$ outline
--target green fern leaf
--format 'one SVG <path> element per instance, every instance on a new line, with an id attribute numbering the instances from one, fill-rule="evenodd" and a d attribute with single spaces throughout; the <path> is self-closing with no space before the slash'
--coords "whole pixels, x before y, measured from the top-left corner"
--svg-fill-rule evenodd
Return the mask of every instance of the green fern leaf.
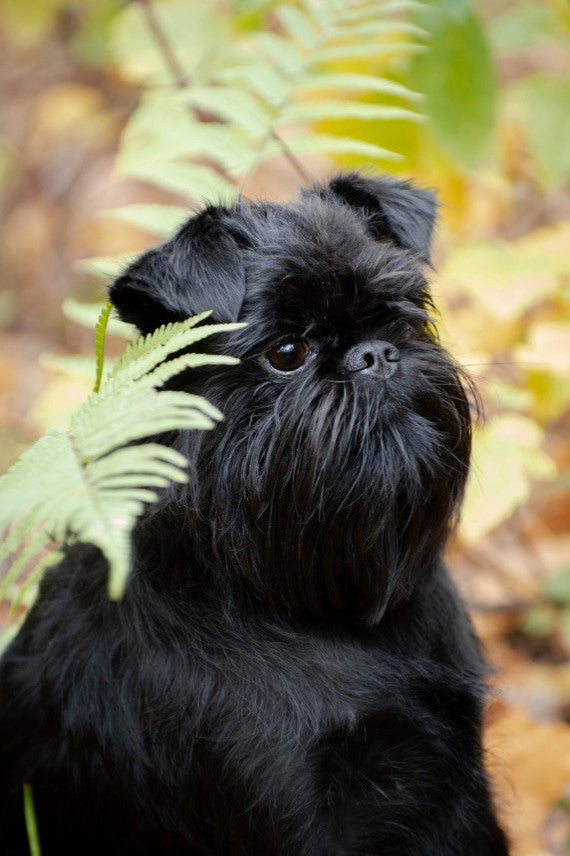
<path id="1" fill-rule="evenodd" d="M 103 279 L 112 279 L 121 274 L 136 257 L 135 253 L 127 253 L 114 256 L 94 257 L 77 261 L 74 266 L 81 272 L 88 273 Z"/>
<path id="2" fill-rule="evenodd" d="M 377 36 L 399 36 L 403 34 L 420 38 L 425 38 L 429 36 L 428 31 L 414 24 L 402 20 L 390 21 L 369 20 L 361 23 L 349 23 L 338 22 L 341 24 L 334 27 L 331 34 L 333 38 L 344 39 L 350 39 L 355 42 L 360 42 L 362 37 Z"/>
<path id="3" fill-rule="evenodd" d="M 415 12 L 425 8 L 425 4 L 416 0 L 387 0 L 379 6 L 378 0 L 372 0 L 372 2 L 356 4 L 356 8 L 351 9 L 347 7 L 340 14 L 338 19 L 342 22 L 350 22 L 359 21 L 365 19 L 372 20 L 379 14 L 390 15 L 405 12 Z"/>
<path id="4" fill-rule="evenodd" d="M 127 170 L 145 166 L 153 162 L 163 162 L 173 158 L 187 157 L 192 155 L 193 132 L 197 121 L 185 105 L 180 102 L 178 89 L 171 91 L 161 91 L 159 96 L 155 91 L 148 92 L 129 119 L 121 136 L 119 154 L 115 164 L 115 169 L 122 174 Z"/>
<path id="5" fill-rule="evenodd" d="M 159 328 L 152 333 L 138 339 L 129 345 L 110 373 L 105 387 L 119 383 L 121 388 L 129 382 L 146 374 L 172 354 L 186 347 L 191 347 L 201 340 L 215 333 L 219 333 L 241 328 L 244 324 L 221 324 L 197 326 L 212 313 L 205 312 L 181 322 L 169 324 Z M 230 364 L 236 363 L 234 358 L 219 355 L 214 357 L 214 362 L 223 361 Z"/>
<path id="6" fill-rule="evenodd" d="M 131 177 L 136 178 L 177 194 L 184 193 L 196 200 L 201 202 L 207 199 L 222 202 L 234 202 L 238 189 L 211 168 L 188 163 L 168 162 L 150 162 L 129 168 L 128 173 Z M 110 275 L 115 275 L 118 271 L 116 265 Z M 87 267 L 92 268 L 90 262 Z M 103 268 L 99 262 L 99 269 Z M 108 268 L 105 272 L 109 274 Z"/>
<path id="7" fill-rule="evenodd" d="M 210 86 L 195 86 L 181 92 L 181 99 L 196 108 L 215 114 L 224 120 L 231 122 L 252 137 L 257 137 L 266 133 L 273 117 L 258 99 L 243 89 L 218 86 L 214 87 Z"/>
<path id="8" fill-rule="evenodd" d="M 243 86 L 247 86 L 250 91 L 256 93 L 267 105 L 278 106 L 289 96 L 291 87 L 288 80 L 280 69 L 263 62 L 251 62 L 250 64 L 226 68 L 216 74 L 215 80 L 228 84 L 239 84 Z"/>
<path id="9" fill-rule="evenodd" d="M 357 92 L 375 92 L 381 94 L 391 95 L 413 101 L 423 100 L 423 95 L 412 90 L 407 87 L 384 78 L 355 73 L 327 72 L 318 71 L 300 78 L 297 85 L 300 91 L 317 89 L 350 90 Z"/>
<path id="10" fill-rule="evenodd" d="M 392 54 L 417 53 L 425 50 L 425 46 L 410 42 L 394 42 L 382 45 L 375 42 L 348 42 L 350 43 L 327 47 L 319 51 L 318 56 L 318 61 L 323 63 L 336 61 L 346 59 L 355 59 L 373 56 L 377 57 L 387 54 Z"/>
<path id="11" fill-rule="evenodd" d="M 183 322 L 169 325 L 129 345 L 98 392 L 94 392 L 72 418 L 69 433 L 51 431 L 32 446 L 0 481 L 0 531 L 5 533 L 0 549 L 0 561 L 12 557 L 11 567 L 0 584 L 0 598 L 10 594 L 21 599 L 25 590 L 36 587 L 43 566 L 52 559 L 44 554 L 50 544 L 64 544 L 75 540 L 93 544 L 99 548 L 109 563 L 109 593 L 114 599 L 122 596 L 131 564 L 131 531 L 145 504 L 156 501 L 159 491 L 173 481 L 186 482 L 186 459 L 174 450 L 156 443 L 126 446 L 149 436 L 190 428 L 211 429 L 223 416 L 214 406 L 199 396 L 172 390 L 161 391 L 159 387 L 184 368 L 207 364 L 233 364 L 238 360 L 221 355 L 185 354 L 168 361 L 169 356 L 193 345 L 203 338 L 242 326 L 226 324 L 195 327 L 209 312 Z M 32 563 L 36 566 L 24 587 L 15 585 L 18 577 Z"/>
<path id="12" fill-rule="evenodd" d="M 140 204 L 131 204 L 100 212 L 99 216 L 117 219 L 135 226 L 148 232 L 163 237 L 169 236 L 190 216 L 191 212 L 182 206 L 166 205 L 156 203 L 152 204 L 138 203 Z"/>
<path id="13" fill-rule="evenodd" d="M 41 366 L 51 371 L 57 372 L 72 378 L 76 378 L 88 382 L 92 381 L 95 371 L 95 361 L 93 357 L 82 355 L 66 355 L 54 354 L 50 352 L 44 352 L 40 354 L 38 361 Z"/>
<path id="14" fill-rule="evenodd" d="M 267 32 L 258 34 L 256 41 L 256 46 L 261 49 L 271 63 L 273 65 L 289 76 L 297 75 L 302 69 L 306 62 L 303 54 L 288 40 L 274 33 Z"/>
<path id="15" fill-rule="evenodd" d="M 306 51 L 312 51 L 319 40 L 320 34 L 318 30 L 310 16 L 301 10 L 288 4 L 279 6 L 277 12 L 279 20 L 288 33 L 301 44 Z"/>
<path id="16" fill-rule="evenodd" d="M 92 331 L 95 326 L 105 304 L 104 302 L 90 303 L 83 303 L 71 298 L 67 298 L 63 301 L 62 308 L 63 314 L 69 319 Z M 106 335 L 117 335 L 131 340 L 136 333 L 134 326 L 121 321 L 117 318 L 110 317 L 107 324 Z"/>
<path id="17" fill-rule="evenodd" d="M 184 158 L 186 163 L 188 158 L 204 160 L 217 164 L 225 173 L 237 177 L 242 163 L 249 164 L 252 156 L 252 146 L 242 131 L 230 123 L 201 122 L 191 114 L 188 104 L 182 102 L 183 92 L 177 91 L 176 98 L 186 113 L 184 133 L 177 136 L 162 128 L 162 120 L 147 110 L 142 118 L 138 116 L 138 123 L 143 125 L 147 142 L 142 149 L 137 136 L 128 135 L 128 125 L 121 142 L 116 168 L 123 175 L 144 180 L 158 185 L 163 171 L 163 165 Z M 187 172 L 183 177 L 185 183 L 175 188 L 175 183 L 180 174 L 165 173 L 167 182 L 164 188 L 199 199 L 198 189 L 204 196 L 203 177 L 197 174 L 199 184 L 195 187 L 187 183 L 192 177 Z M 220 174 L 213 179 L 217 184 L 212 184 L 213 192 L 219 192 Z M 228 188 L 224 185 L 221 192 L 226 193 Z"/>
<path id="18" fill-rule="evenodd" d="M 347 101 L 321 101 L 317 103 L 293 104 L 283 112 L 281 118 L 283 122 L 304 119 L 310 119 L 314 121 L 321 119 L 338 119 L 351 118 L 375 120 L 387 120 L 402 119 L 410 121 L 422 122 L 426 118 L 421 114 L 401 107 L 346 100 Z"/>
<path id="19" fill-rule="evenodd" d="M 188 161 L 188 158 L 203 159 L 217 163 L 226 170 L 227 163 L 234 160 L 233 149 L 237 147 L 251 152 L 251 146 L 246 146 L 247 139 L 234 124 L 213 121 L 203 122 L 185 98 L 192 89 L 177 89 L 172 92 L 149 93 L 129 119 L 121 138 L 119 153 L 115 167 L 117 171 L 124 175 L 141 178 L 152 183 L 154 174 L 149 168 L 149 163 L 158 175 L 162 170 L 162 164 L 172 161 Z M 190 195 L 192 186 L 185 184 L 176 187 L 174 192 Z M 214 115 L 210 106 L 206 104 L 203 109 L 210 116 Z M 215 76 L 215 82 L 223 83 L 221 76 Z M 216 99 L 216 93 L 212 92 L 212 100 Z"/>
<path id="20" fill-rule="evenodd" d="M 369 159 L 396 161 L 401 160 L 401 156 L 396 153 L 371 143 L 348 137 L 339 137 L 329 134 L 309 134 L 311 135 L 288 138 L 287 143 L 291 151 L 296 152 L 344 153 L 359 155 Z M 279 142 L 271 140 L 265 147 L 265 154 L 274 155 L 280 152 Z"/>

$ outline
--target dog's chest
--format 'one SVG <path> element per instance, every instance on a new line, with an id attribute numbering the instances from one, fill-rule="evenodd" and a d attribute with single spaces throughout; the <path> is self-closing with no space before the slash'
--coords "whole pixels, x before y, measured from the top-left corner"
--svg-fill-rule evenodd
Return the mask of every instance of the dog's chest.
<path id="1" fill-rule="evenodd" d="M 209 749 L 223 759 L 224 767 L 245 777 L 250 785 L 265 779 L 286 788 L 308 774 L 312 776 L 323 757 L 340 745 L 370 754 L 405 740 L 415 743 L 429 732 L 433 735 L 451 725 L 455 717 L 476 712 L 477 702 L 467 689 L 464 693 L 460 678 L 451 676 L 447 668 L 424 657 L 405 658 L 371 642 L 367 645 L 335 635 L 305 636 L 278 628 L 264 629 L 245 638 L 231 633 L 224 642 L 218 636 L 193 654 L 189 685 L 194 687 L 194 696 L 188 699 L 197 736 L 206 735 Z M 450 692 L 461 695 L 460 712 L 450 700 Z M 425 746 L 438 743 L 426 737 Z"/>
<path id="2" fill-rule="evenodd" d="M 339 805 L 339 812 L 355 798 L 378 812 L 378 802 L 400 799 L 403 788 L 413 788 L 425 799 L 441 779 L 452 778 L 460 770 L 460 744 L 477 722 L 477 701 L 458 681 L 454 684 L 445 668 L 424 658 L 410 662 L 371 643 L 367 646 L 336 635 L 307 636 L 267 626 L 245 637 L 232 631 L 223 640 L 219 632 L 189 652 L 190 669 L 186 677 L 186 704 L 176 706 L 183 715 L 177 723 L 172 722 L 172 711 L 163 706 L 158 718 L 169 727 L 154 730 L 155 740 L 167 738 L 177 759 L 181 757 L 180 742 L 185 739 L 189 769 L 181 771 L 186 779 L 196 777 L 199 799 L 203 799 L 203 782 L 217 781 L 215 816 L 226 792 L 233 813 L 251 813 L 260 829 L 270 815 L 272 824 L 294 825 L 300 836 L 320 807 Z M 457 737 L 457 747 L 447 736 L 453 731 Z"/>

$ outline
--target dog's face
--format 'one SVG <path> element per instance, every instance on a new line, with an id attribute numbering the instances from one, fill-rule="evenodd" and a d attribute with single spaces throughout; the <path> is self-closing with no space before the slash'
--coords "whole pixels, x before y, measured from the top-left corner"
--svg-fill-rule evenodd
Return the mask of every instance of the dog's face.
<path id="1" fill-rule="evenodd" d="M 212 307 L 216 321 L 243 320 L 248 325 L 215 346 L 240 358 L 240 365 L 195 377 L 199 389 L 227 415 L 224 426 L 189 440 L 186 449 L 197 468 L 188 509 L 207 522 L 199 529 L 220 565 L 262 597 L 291 608 L 318 614 L 334 612 L 373 621 L 410 592 L 417 575 L 426 574 L 441 550 L 466 479 L 470 448 L 470 413 L 458 369 L 438 345 L 430 317 L 430 300 L 421 264 L 427 260 L 436 207 L 432 195 L 402 182 L 351 175 L 336 177 L 329 186 L 305 191 L 299 203 L 286 205 L 240 203 L 233 209 L 211 208 L 189 221 L 170 242 L 138 259 L 110 291 L 122 317 L 145 331 Z"/>

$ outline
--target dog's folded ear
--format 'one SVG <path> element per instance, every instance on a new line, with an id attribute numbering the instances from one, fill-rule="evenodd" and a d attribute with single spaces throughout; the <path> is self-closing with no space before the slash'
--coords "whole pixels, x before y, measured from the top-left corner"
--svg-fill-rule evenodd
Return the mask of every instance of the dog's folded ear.
<path id="1" fill-rule="evenodd" d="M 207 310 L 212 310 L 213 321 L 228 322 L 237 320 L 245 293 L 245 274 L 243 262 L 238 244 L 224 223 L 224 217 L 228 212 L 224 208 L 211 206 L 186 222 L 172 238 L 162 245 L 143 254 L 110 287 L 110 298 L 122 320 L 133 324 L 145 335 L 163 324 L 178 321 Z"/>
<path id="2" fill-rule="evenodd" d="M 327 189 L 329 196 L 350 206 L 365 219 L 369 233 L 376 239 L 391 239 L 399 246 L 413 250 L 426 262 L 430 263 L 430 245 L 437 212 L 437 199 L 431 191 L 416 187 L 410 182 L 396 179 L 391 177 L 371 178 L 356 172 L 336 175 L 330 182 Z"/>

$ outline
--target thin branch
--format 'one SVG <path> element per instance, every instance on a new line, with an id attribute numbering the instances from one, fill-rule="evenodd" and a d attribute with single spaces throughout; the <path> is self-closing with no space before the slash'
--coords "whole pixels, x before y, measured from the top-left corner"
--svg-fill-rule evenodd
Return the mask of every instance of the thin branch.
<path id="1" fill-rule="evenodd" d="M 173 78 L 175 85 L 179 88 L 184 89 L 189 85 L 189 81 L 171 46 L 159 21 L 150 0 L 134 0 L 141 8 L 144 15 L 149 29 L 156 42 L 158 48 Z"/>
<path id="2" fill-rule="evenodd" d="M 132 0 L 139 5 L 146 19 L 149 30 L 154 38 L 160 52 L 176 86 L 181 89 L 186 89 L 191 83 L 182 66 L 178 60 L 157 16 L 150 0 Z M 269 136 L 276 141 L 281 148 L 283 153 L 303 183 L 309 183 L 311 180 L 301 163 L 275 129 L 271 128 Z"/>

